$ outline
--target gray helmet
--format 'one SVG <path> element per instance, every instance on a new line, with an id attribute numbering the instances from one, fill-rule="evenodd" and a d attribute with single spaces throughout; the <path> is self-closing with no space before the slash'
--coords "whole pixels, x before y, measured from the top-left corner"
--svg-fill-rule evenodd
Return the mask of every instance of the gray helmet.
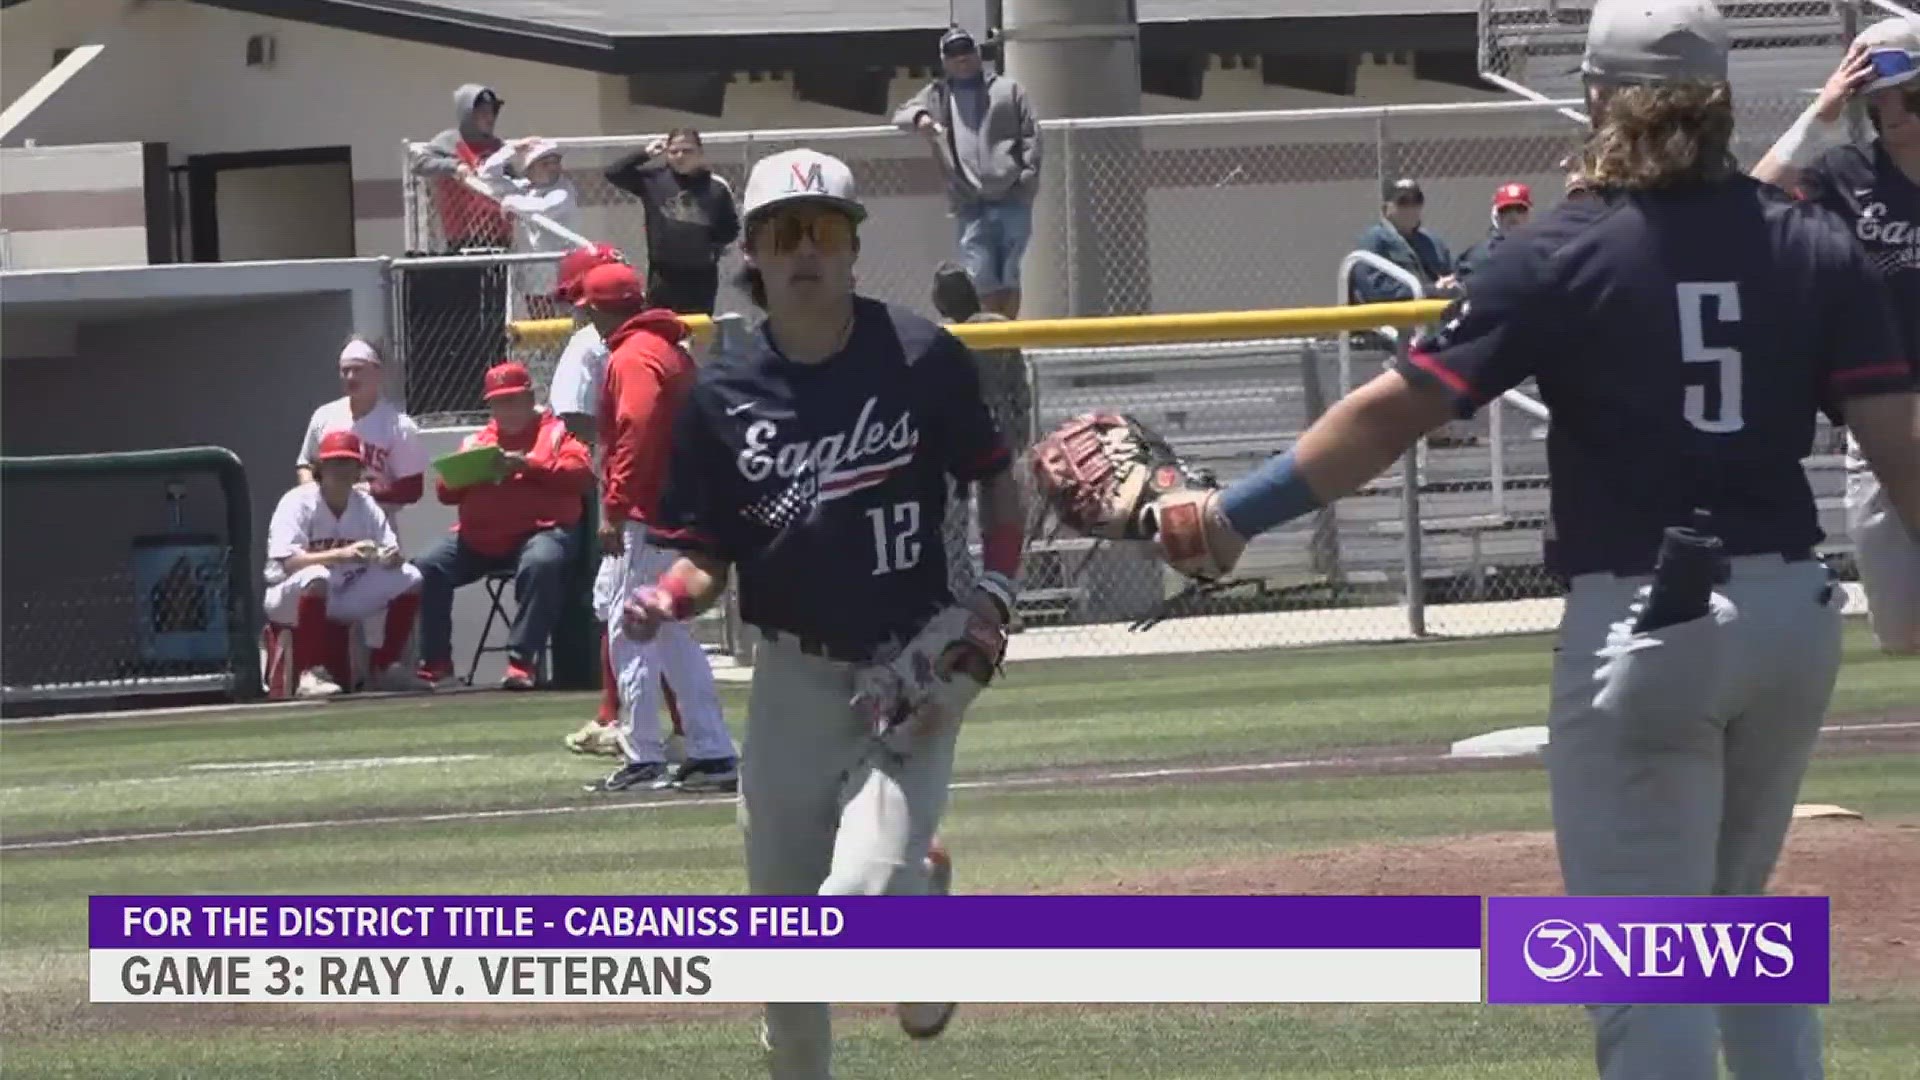
<path id="1" fill-rule="evenodd" d="M 1722 15 L 1713 0 L 1598 0 L 1591 14 L 1581 72 L 1591 82 L 1608 85 L 1648 85 L 1680 81 L 1722 82 L 1728 80 L 1729 35 Z"/>

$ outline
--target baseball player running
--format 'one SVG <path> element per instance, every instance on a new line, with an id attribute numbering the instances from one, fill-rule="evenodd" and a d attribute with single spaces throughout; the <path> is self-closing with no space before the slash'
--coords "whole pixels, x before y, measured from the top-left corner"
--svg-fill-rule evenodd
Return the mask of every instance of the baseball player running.
<path id="1" fill-rule="evenodd" d="M 298 483 L 313 482 L 319 442 L 328 431 L 351 430 L 359 438 L 364 457 L 362 481 L 389 518 L 397 519 L 401 507 L 418 503 L 423 496 L 428 457 L 416 422 L 381 396 L 383 361 L 372 344 L 356 336 L 344 346 L 337 363 L 344 395 L 317 408 L 309 420 L 296 465 Z"/>
<path id="2" fill-rule="evenodd" d="M 604 556 L 594 586 L 594 603 L 603 623 L 614 624 L 631 589 L 652 581 L 673 562 L 673 552 L 648 542 L 646 527 L 656 517 L 671 446 L 674 420 L 693 384 L 697 367 L 682 343 L 687 329 L 674 312 L 649 306 L 639 279 L 632 267 L 616 263 L 592 268 L 581 281 L 582 300 L 610 349 L 600 404 L 599 429 L 603 447 L 600 539 Z M 737 754 L 724 720 L 709 661 L 687 627 L 675 625 L 649 642 L 612 634 L 609 651 L 624 711 L 618 740 L 626 763 L 588 790 L 618 791 L 640 786 L 689 790 L 732 790 L 738 785 Z M 687 734 L 686 759 L 669 766 L 657 716 L 663 674 L 671 681 Z"/>
<path id="3" fill-rule="evenodd" d="M 1916 432 L 1913 364 L 1902 353 L 1884 283 L 1842 220 L 1735 171 L 1727 30 L 1710 0 L 1600 0 L 1593 9 L 1582 66 L 1593 127 L 1579 169 L 1593 190 L 1517 233 L 1490 256 L 1436 332 L 1415 343 L 1404 360 L 1330 409 L 1290 450 L 1224 490 L 1176 490 L 1142 510 L 1166 556 L 1203 574 L 1225 572 L 1249 538 L 1352 492 L 1400 458 L 1422 433 L 1534 376 L 1553 413 L 1548 445 L 1552 503 L 1546 558 L 1571 583 L 1555 659 L 1546 761 L 1563 880 L 1570 895 L 1760 894 L 1770 879 L 1839 666 L 1842 600 L 1812 548 L 1823 538 L 1801 460 L 1809 451 L 1818 407 L 1844 417 L 1909 531 L 1920 528 L 1920 432 Z M 1719 1045 L 1738 1077 L 1820 1077 L 1819 1019 L 1806 1007 L 1614 1007 L 1593 1008 L 1599 1073 L 1610 1080 L 1717 1077 Z M 1041 445 L 1035 459 L 1055 507 L 1073 502 L 1056 446 Z M 1712 535 L 1687 531 L 1706 512 Z"/>
<path id="4" fill-rule="evenodd" d="M 670 476 L 651 535 L 681 556 L 628 601 L 625 631 L 644 638 L 716 603 L 737 569 L 742 617 L 762 638 L 753 670 L 741 807 L 750 887 L 755 894 L 919 894 L 947 879 L 927 856 L 947 800 L 959 721 L 1003 654 L 1021 548 L 1021 497 L 1008 469 L 1010 455 L 986 408 L 971 355 L 955 337 L 920 316 L 855 294 L 853 274 L 865 212 L 844 162 L 802 148 L 766 157 L 753 168 L 744 196 L 746 287 L 767 318 L 748 340 L 710 359 L 676 425 Z M 770 1004 L 764 1018 L 771 1075 L 779 1080 L 822 1080 L 830 1075 L 831 1031 L 827 1004 Z M 942 529 L 950 478 L 979 484 L 985 572 L 958 603 L 950 592 Z M 901 1006 L 902 1027 L 920 1038 L 939 1034 L 954 1010 L 951 1004 Z"/>
<path id="5" fill-rule="evenodd" d="M 1755 167 L 1754 175 L 1821 204 L 1845 219 L 1889 283 L 1907 356 L 1920 358 L 1920 22 L 1895 16 L 1862 30 L 1812 106 Z M 1847 447 L 1849 528 L 1876 638 L 1889 653 L 1920 653 L 1920 539 L 1905 529 L 1851 431 Z M 1842 119 L 1847 103 L 1863 101 L 1877 136 L 1865 148 L 1849 143 Z"/>
<path id="6" fill-rule="evenodd" d="M 389 519 L 370 495 L 358 487 L 365 459 L 360 439 L 350 431 L 334 431 L 321 437 L 313 456 L 318 480 L 290 489 L 278 502 L 270 521 L 265 572 L 265 618 L 272 624 L 292 628 L 292 657 L 269 656 L 269 672 L 282 672 L 298 697 L 325 697 L 347 688 L 336 679 L 351 679 L 350 662 L 336 656 L 328 668 L 330 624 L 361 623 L 376 687 L 392 690 L 414 690 L 430 688 L 401 663 L 418 611 L 422 574 L 402 558 L 399 542 Z"/>

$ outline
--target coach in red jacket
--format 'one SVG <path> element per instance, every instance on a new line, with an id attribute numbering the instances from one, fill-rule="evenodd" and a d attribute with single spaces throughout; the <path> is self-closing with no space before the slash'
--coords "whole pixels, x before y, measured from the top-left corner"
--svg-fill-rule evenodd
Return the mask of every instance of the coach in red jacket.
<path id="1" fill-rule="evenodd" d="M 485 396 L 492 418 L 485 428 L 464 440 L 462 450 L 495 445 L 505 452 L 495 481 L 454 489 L 436 480 L 439 501 L 459 508 L 453 533 L 415 562 L 423 577 L 420 619 L 422 677 L 436 684 L 451 677 L 451 612 L 454 591 L 488 574 L 513 569 L 517 608 L 509 639 L 508 666 L 501 685 L 508 689 L 531 689 L 535 681 L 535 659 L 548 638 L 563 607 L 566 572 L 573 550 L 573 530 L 583 514 L 583 497 L 593 478 L 588 446 L 568 432 L 563 421 L 534 405 L 532 377 L 523 365 L 510 362 L 493 367 L 485 376 Z"/>

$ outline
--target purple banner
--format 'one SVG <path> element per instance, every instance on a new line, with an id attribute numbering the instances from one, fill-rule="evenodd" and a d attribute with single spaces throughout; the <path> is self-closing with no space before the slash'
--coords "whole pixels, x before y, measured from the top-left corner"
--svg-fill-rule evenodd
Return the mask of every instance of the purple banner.
<path id="1" fill-rule="evenodd" d="M 1730 897 L 1696 898 L 1616 897 L 1490 898 L 1487 915 L 1487 1001 L 1500 1004 L 1826 1004 L 1830 996 L 1829 899 L 1822 897 Z"/>
<path id="2" fill-rule="evenodd" d="M 93 896 L 89 901 L 90 948 L 354 948 L 374 950 L 392 948 L 956 948 L 1184 949 L 1421 948 L 1479 949 L 1481 940 L 1480 898 L 1468 896 L 946 896 L 936 897 L 548 896 Z"/>

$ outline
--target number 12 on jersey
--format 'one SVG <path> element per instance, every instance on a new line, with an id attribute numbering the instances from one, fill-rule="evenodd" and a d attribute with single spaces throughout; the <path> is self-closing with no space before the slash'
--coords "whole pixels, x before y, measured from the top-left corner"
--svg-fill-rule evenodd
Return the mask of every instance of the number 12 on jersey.
<path id="1" fill-rule="evenodd" d="M 922 546 L 917 536 L 920 525 L 920 504 L 916 501 L 906 501 L 887 507 L 870 508 L 866 513 L 872 525 L 875 548 L 875 577 L 915 566 L 920 559 Z"/>
<path id="2" fill-rule="evenodd" d="M 1680 329 L 1683 361 L 1689 365 L 1715 365 L 1713 375 L 1690 368 L 1686 380 L 1683 407 L 1684 417 L 1695 429 L 1720 435 L 1741 430 L 1745 424 L 1742 413 L 1742 356 L 1738 348 L 1706 346 L 1706 300 L 1710 297 L 1717 301 L 1717 323 L 1736 324 L 1742 319 L 1737 282 L 1683 282 L 1677 284 Z M 1717 408 L 1710 409 L 1709 381 L 1717 385 Z"/>

